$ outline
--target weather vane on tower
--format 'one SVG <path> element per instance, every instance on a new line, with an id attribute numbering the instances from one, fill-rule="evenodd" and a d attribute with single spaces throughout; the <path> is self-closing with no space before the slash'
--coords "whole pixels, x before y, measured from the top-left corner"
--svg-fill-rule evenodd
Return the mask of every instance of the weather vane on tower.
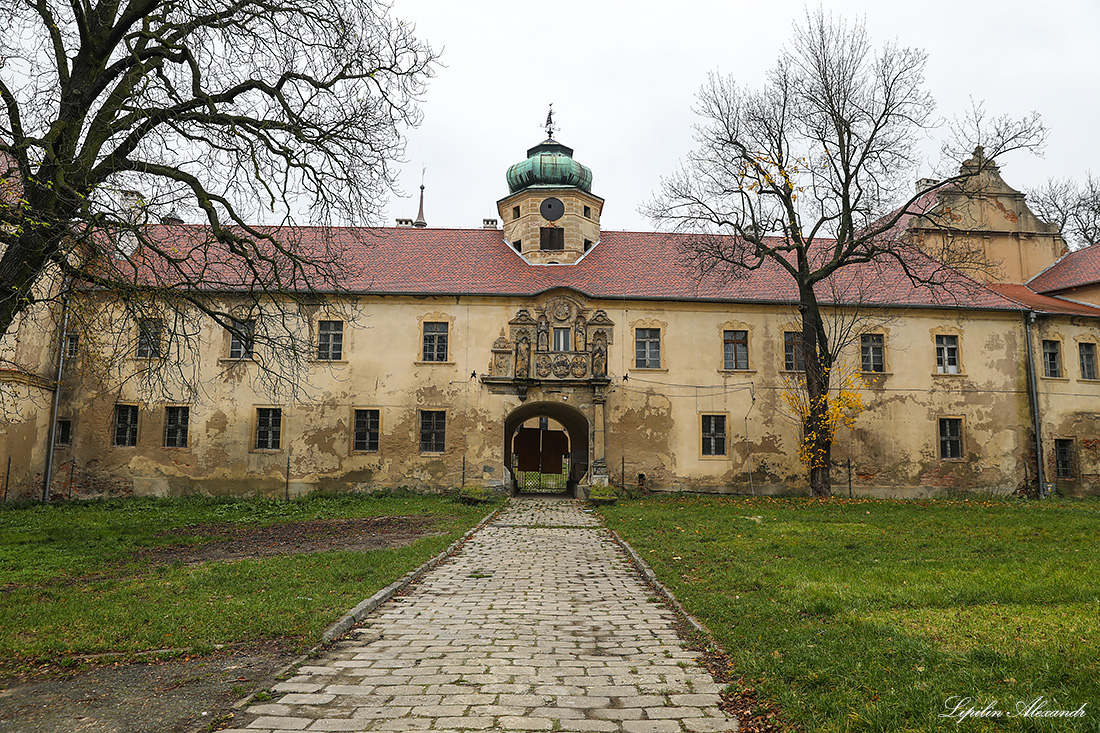
<path id="1" fill-rule="evenodd" d="M 549 109 L 545 124 L 548 139 L 553 139 L 553 135 L 556 128 L 553 118 L 554 111 L 552 107 L 553 103 L 550 103 L 550 109 Z"/>

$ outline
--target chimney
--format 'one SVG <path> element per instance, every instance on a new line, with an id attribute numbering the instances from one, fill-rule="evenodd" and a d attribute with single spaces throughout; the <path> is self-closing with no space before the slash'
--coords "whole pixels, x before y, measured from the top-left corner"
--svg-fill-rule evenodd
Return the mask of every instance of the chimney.
<path id="1" fill-rule="evenodd" d="M 934 187 L 938 182 L 938 180 L 930 178 L 921 178 L 916 181 L 916 193 L 920 193 L 928 190 Z"/>
<path id="2" fill-rule="evenodd" d="M 498 229 L 498 220 L 495 218 L 484 218 L 483 221 L 483 229 Z"/>
<path id="3" fill-rule="evenodd" d="M 396 227 L 413 227 L 413 220 L 406 218 L 396 218 Z"/>
<path id="4" fill-rule="evenodd" d="M 161 218 L 161 223 L 167 225 L 181 225 L 184 223 L 177 210 L 174 207 L 169 213 Z"/>

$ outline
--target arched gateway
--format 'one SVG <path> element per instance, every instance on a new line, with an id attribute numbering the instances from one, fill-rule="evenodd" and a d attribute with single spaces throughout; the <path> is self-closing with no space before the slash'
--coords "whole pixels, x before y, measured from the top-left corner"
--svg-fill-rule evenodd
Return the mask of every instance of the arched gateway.
<path id="1" fill-rule="evenodd" d="M 505 466 L 509 468 L 512 480 L 511 491 L 515 493 L 558 487 L 553 481 L 547 481 L 545 477 L 565 476 L 563 491 L 575 496 L 577 486 L 588 473 L 590 460 L 589 421 L 583 413 L 567 404 L 555 402 L 534 402 L 520 406 L 508 415 L 504 424 L 504 442 Z M 537 426 L 533 421 L 538 418 L 547 418 L 546 423 L 552 421 L 561 426 L 560 430 L 547 424 Z"/>

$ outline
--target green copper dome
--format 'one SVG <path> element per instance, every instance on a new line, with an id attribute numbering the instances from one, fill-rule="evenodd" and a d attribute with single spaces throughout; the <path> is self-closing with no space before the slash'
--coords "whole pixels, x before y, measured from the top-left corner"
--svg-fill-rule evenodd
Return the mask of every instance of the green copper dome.
<path id="1" fill-rule="evenodd" d="M 507 170 L 506 177 L 510 193 L 514 193 L 533 186 L 562 186 L 575 187 L 587 192 L 591 192 L 592 176 L 591 170 L 572 158 L 573 150 L 551 139 L 547 140 L 528 150 L 528 159 L 512 166 Z"/>

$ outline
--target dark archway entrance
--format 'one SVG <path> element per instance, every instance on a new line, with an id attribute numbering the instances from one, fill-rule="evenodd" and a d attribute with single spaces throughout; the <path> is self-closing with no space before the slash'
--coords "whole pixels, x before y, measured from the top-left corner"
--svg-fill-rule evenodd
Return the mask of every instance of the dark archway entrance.
<path id="1" fill-rule="evenodd" d="M 520 406 L 506 418 L 504 427 L 505 449 L 505 465 L 512 472 L 512 493 L 559 492 L 575 495 L 577 485 L 589 471 L 589 421 L 581 412 L 566 404 L 549 402 L 538 402 Z"/>

